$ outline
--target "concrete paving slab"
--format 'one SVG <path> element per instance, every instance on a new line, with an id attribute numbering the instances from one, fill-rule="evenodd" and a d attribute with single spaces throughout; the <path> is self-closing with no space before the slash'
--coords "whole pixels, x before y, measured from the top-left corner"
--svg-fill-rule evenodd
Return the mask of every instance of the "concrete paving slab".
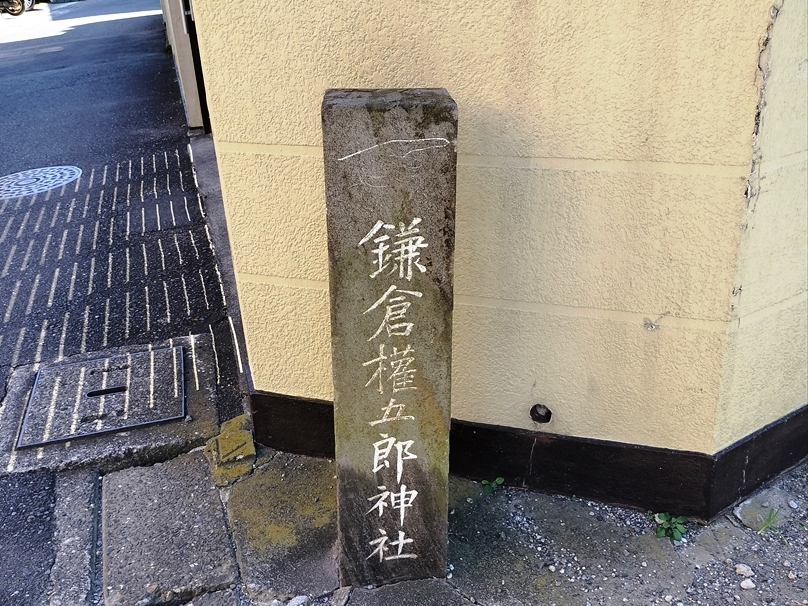
<path id="1" fill-rule="evenodd" d="M 386 606 L 394 604 L 398 606 L 466 606 L 473 603 L 460 595 L 457 591 L 444 581 L 436 579 L 427 580 L 403 582 L 374 589 L 360 588 L 352 590 L 346 606 Z"/>
<path id="2" fill-rule="evenodd" d="M 237 593 L 233 590 L 227 589 L 229 590 L 220 591 L 212 593 L 208 593 L 201 596 L 196 597 L 191 601 L 184 606 L 240 606 L 239 599 Z"/>
<path id="3" fill-rule="evenodd" d="M 95 547 L 99 480 L 98 472 L 72 471 L 56 475 L 56 498 L 53 518 L 55 526 L 54 541 L 56 548 L 55 560 L 50 572 L 49 606 L 80 606 L 88 603 L 92 593 L 93 561 L 93 551 Z"/>
<path id="4" fill-rule="evenodd" d="M 788 503 L 794 501 L 795 495 L 776 488 L 768 488 L 755 494 L 734 508 L 733 513 L 744 525 L 756 531 L 760 531 L 763 527 L 770 528 L 776 528 L 788 522 L 792 517 L 793 510 Z"/>
<path id="5" fill-rule="evenodd" d="M 210 463 L 214 479 L 218 486 L 226 486 L 251 473 L 256 459 L 256 452 L 253 440 L 252 427 L 250 415 L 244 414 L 223 423 L 219 435 L 208 440 L 203 452 Z"/>
<path id="6" fill-rule="evenodd" d="M 103 568 L 103 587 L 106 606 L 141 606 L 189 601 L 198 595 L 226 589 L 237 581 L 238 574 L 219 495 L 208 469 L 208 464 L 201 452 L 197 451 L 151 467 L 135 467 L 104 476 L 102 496 Z"/>
<path id="7" fill-rule="evenodd" d="M 287 600 L 303 594 L 314 597 L 332 592 L 339 586 L 336 565 L 336 492 L 335 467 L 332 461 L 278 453 L 268 463 L 232 487 L 226 503 L 242 578 L 251 597 L 269 602 L 274 599 Z"/>
<path id="8" fill-rule="evenodd" d="M 208 439 L 218 433 L 216 402 L 220 395 L 217 382 L 216 361 L 210 334 L 204 334 L 173 339 L 153 345 L 154 349 L 181 345 L 184 352 L 186 402 L 188 415 L 185 420 L 177 420 L 108 434 L 78 438 L 70 441 L 29 448 L 14 448 L 24 408 L 32 388 L 37 368 L 36 364 L 15 369 L 10 378 L 7 397 L 3 400 L 0 417 L 0 470 L 10 473 L 41 469 L 60 470 L 79 468 L 93 468 L 109 471 L 129 466 L 165 460 L 203 444 Z M 112 356 L 149 350 L 146 345 L 105 350 L 105 355 Z M 74 362 L 97 357 L 97 353 L 71 357 L 67 361 Z"/>

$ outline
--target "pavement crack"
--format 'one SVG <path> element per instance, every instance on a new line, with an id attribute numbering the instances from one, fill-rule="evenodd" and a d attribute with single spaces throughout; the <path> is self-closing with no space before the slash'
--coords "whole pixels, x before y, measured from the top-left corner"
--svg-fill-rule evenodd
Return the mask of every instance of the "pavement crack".
<path id="1" fill-rule="evenodd" d="M 7 394 L 13 368 L 9 366 L 4 365 L 0 365 L 0 377 L 3 377 L 3 379 L 0 383 L 0 403 L 1 405 Z"/>
<path id="2" fill-rule="evenodd" d="M 445 583 L 451 587 L 455 593 L 459 595 L 462 599 L 472 604 L 475 604 L 479 606 L 487 606 L 475 598 L 467 594 L 462 590 L 454 583 L 450 579 L 445 579 Z"/>
<path id="3" fill-rule="evenodd" d="M 90 597 L 90 604 L 93 606 L 103 606 L 104 601 L 103 594 L 103 544 L 102 521 L 102 487 L 103 475 L 99 472 L 96 476 L 93 498 L 94 519 L 90 565 L 91 584 Z"/>
<path id="4" fill-rule="evenodd" d="M 229 499 L 232 486 L 227 486 L 218 489 L 219 500 L 221 504 L 223 512 L 223 520 L 226 533 L 230 548 L 233 554 L 233 559 L 238 580 L 243 583 L 240 560 L 239 562 L 238 552 L 227 505 Z"/>

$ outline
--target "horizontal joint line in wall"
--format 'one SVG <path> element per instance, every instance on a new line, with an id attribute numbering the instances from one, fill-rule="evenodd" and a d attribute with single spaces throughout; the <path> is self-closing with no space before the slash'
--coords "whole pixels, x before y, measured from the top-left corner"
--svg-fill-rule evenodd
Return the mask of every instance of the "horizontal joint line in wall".
<path id="1" fill-rule="evenodd" d="M 600 308 L 589 308 L 483 297 L 463 295 L 455 295 L 455 306 L 462 306 L 520 311 L 548 315 L 617 321 L 646 327 L 645 320 L 651 316 L 655 318 L 659 315 L 654 312 L 634 312 L 604 309 Z M 663 330 L 667 328 L 685 328 L 711 332 L 726 332 L 730 321 L 674 317 L 667 315 L 659 319 L 659 328 Z"/>
<path id="2" fill-rule="evenodd" d="M 312 290 L 323 290 L 327 291 L 329 288 L 329 284 L 327 280 L 322 281 L 294 278 L 287 278 L 283 277 L 244 273 L 236 273 L 237 282 L 245 282 L 274 285 L 286 287 L 307 289 Z"/>
<path id="3" fill-rule="evenodd" d="M 699 175 L 747 178 L 749 170 L 748 165 L 728 165 L 627 160 L 550 157 L 504 156 L 458 154 L 458 163 L 459 167 L 507 168 L 541 170 L 566 170 L 588 172 L 606 172 L 691 175 Z M 268 144 L 217 141 L 216 145 L 218 152 L 282 156 L 312 157 L 323 158 L 322 146 Z"/>

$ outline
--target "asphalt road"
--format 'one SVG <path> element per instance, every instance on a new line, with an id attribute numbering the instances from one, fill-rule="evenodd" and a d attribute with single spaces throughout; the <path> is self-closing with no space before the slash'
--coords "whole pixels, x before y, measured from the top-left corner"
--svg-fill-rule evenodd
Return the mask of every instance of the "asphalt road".
<path id="1" fill-rule="evenodd" d="M 151 343 L 194 334 L 209 334 L 217 345 L 216 375 L 233 396 L 221 398 L 220 419 L 240 414 L 237 372 L 225 299 L 204 207 L 196 187 L 188 149 L 187 129 L 171 56 L 166 52 L 159 0 L 88 0 L 66 4 L 43 4 L 17 18 L 0 13 L 0 179 L 21 171 L 68 164 L 82 169 L 81 179 L 36 195 L 3 194 L 0 187 L 0 423 L 18 425 L 21 420 L 2 415 L 8 377 L 15 368 L 61 363 L 73 354 L 99 352 L 109 348 Z M 48 572 L 55 558 L 53 513 L 55 474 L 49 471 L 21 474 L 3 467 L 0 478 L 0 606 L 26 606 L 47 603 Z"/>
<path id="2" fill-rule="evenodd" d="M 35 9 L 20 16 L 0 15 L 0 97 L 3 107 L 0 135 L 0 176 L 42 166 L 72 164 L 97 165 L 114 158 L 130 158 L 157 147 L 185 147 L 185 119 L 170 53 L 165 52 L 164 33 L 159 0 L 87 0 L 66 4 L 37 4 Z"/>

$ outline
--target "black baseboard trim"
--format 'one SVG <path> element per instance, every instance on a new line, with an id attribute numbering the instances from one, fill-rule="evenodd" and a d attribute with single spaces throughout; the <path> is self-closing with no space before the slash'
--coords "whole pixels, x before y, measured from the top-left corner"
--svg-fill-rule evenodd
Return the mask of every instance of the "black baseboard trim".
<path id="1" fill-rule="evenodd" d="M 769 480 L 808 457 L 808 409 L 806 405 L 713 455 L 581 438 L 452 420 L 450 439 L 450 470 L 453 474 L 476 480 L 504 477 L 508 485 L 598 500 L 607 503 L 710 520 Z M 257 443 L 287 452 L 326 458 L 334 458 L 333 407 L 330 402 L 253 391 L 250 397 Z"/>
<path id="2" fill-rule="evenodd" d="M 255 441 L 265 446 L 286 452 L 324 458 L 334 458 L 335 454 L 334 419 L 333 404 L 325 401 L 299 398 L 262 392 L 252 392 L 250 396 L 250 405 L 252 410 Z"/>

